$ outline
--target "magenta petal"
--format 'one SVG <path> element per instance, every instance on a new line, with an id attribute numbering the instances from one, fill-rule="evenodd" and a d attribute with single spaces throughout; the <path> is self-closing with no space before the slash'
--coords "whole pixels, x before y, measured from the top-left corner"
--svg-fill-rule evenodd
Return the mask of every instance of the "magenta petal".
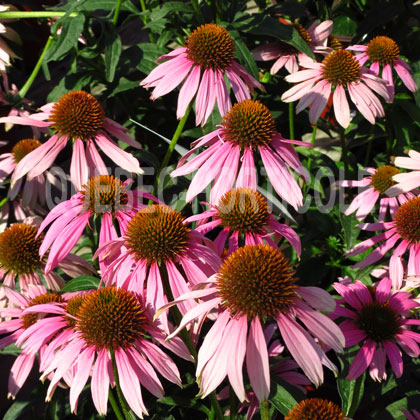
<path id="1" fill-rule="evenodd" d="M 107 411 L 107 405 L 110 381 L 108 369 L 109 360 L 110 360 L 107 349 L 103 349 L 98 352 L 96 360 L 93 369 L 91 383 L 91 392 L 93 401 L 95 406 L 97 410 L 100 415 L 106 415 Z"/>
<path id="2" fill-rule="evenodd" d="M 79 396 L 83 389 L 90 375 L 94 359 L 95 353 L 93 347 L 87 347 L 79 356 L 77 360 L 76 370 L 73 379 L 70 389 L 70 403 L 71 411 L 74 412 L 76 411 L 76 407 Z"/>
<path id="3" fill-rule="evenodd" d="M 399 349 L 397 345 L 390 341 L 384 341 L 383 344 L 388 358 L 391 364 L 393 370 L 397 378 L 401 377 L 401 376 L 403 372 L 403 363 L 400 350 Z"/>
<path id="4" fill-rule="evenodd" d="M 376 343 L 372 339 L 368 339 L 359 350 L 350 367 L 349 373 L 347 377 L 348 380 L 353 380 L 357 378 L 367 369 L 371 362 L 376 348 Z"/>

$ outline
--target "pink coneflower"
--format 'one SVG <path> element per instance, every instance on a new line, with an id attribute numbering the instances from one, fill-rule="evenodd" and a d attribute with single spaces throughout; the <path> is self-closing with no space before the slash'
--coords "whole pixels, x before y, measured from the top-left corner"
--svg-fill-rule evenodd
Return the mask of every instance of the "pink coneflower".
<path id="1" fill-rule="evenodd" d="M 40 317 L 35 314 L 23 314 L 24 310 L 30 306 L 55 302 L 64 302 L 64 298 L 57 294 L 53 293 L 48 293 L 45 287 L 40 285 L 30 285 L 27 289 L 27 296 L 22 294 L 7 287 L 4 287 L 5 294 L 9 301 L 9 308 L 0 308 L 0 315 L 3 317 L 10 317 L 11 319 L 6 321 L 0 322 L 0 335 L 6 335 L 0 339 L 0 349 L 17 342 L 35 323 L 39 322 Z M 58 331 L 49 329 L 44 330 L 42 335 L 37 336 L 39 345 L 34 349 L 32 348 L 23 350 L 16 359 L 10 371 L 8 386 L 8 397 L 14 398 L 21 388 L 26 380 L 33 366 L 37 352 L 40 351 L 40 356 L 42 360 L 42 355 L 46 349 L 45 342 Z M 63 322 L 58 329 L 66 327 Z"/>
<path id="2" fill-rule="evenodd" d="M 420 186 L 420 153 L 414 150 L 410 150 L 408 153 L 409 157 L 396 157 L 394 164 L 399 167 L 413 170 L 412 172 L 404 173 L 399 173 L 394 175 L 393 179 L 396 183 L 396 185 L 391 186 L 386 192 L 387 195 L 394 196 L 406 192 L 411 191 L 419 186 Z"/>
<path id="3" fill-rule="evenodd" d="M 400 347 L 411 357 L 419 357 L 420 350 L 417 343 L 420 342 L 420 334 L 411 331 L 410 325 L 419 325 L 420 321 L 416 319 L 410 319 L 410 310 L 420 306 L 418 302 L 412 299 L 409 293 L 398 291 L 391 291 L 391 282 L 390 278 L 384 278 L 374 287 L 368 287 L 360 281 L 347 285 L 334 282 L 333 286 L 342 298 L 336 302 L 340 304 L 330 316 L 347 318 L 339 325 L 345 336 L 347 348 L 361 343 L 361 346 L 350 367 L 347 379 L 352 380 L 356 379 L 368 368 L 372 378 L 377 381 L 386 380 L 387 376 L 385 367 L 387 358 L 397 378 L 403 374 L 403 362 L 401 356 Z"/>
<path id="4" fill-rule="evenodd" d="M 41 107 L 41 112 L 24 117 L 12 116 L 0 118 L 0 122 L 11 123 L 40 127 L 51 127 L 55 133 L 47 142 L 26 156 L 19 163 L 12 178 L 12 185 L 20 178 L 27 174 L 29 180 L 39 175 L 51 166 L 57 156 L 65 147 L 69 140 L 73 142 L 73 151 L 70 170 L 71 181 L 79 191 L 88 180 L 89 176 L 107 173 L 106 167 L 96 148 L 95 143 L 118 166 L 130 172 L 138 174 L 143 172 L 140 168 L 138 160 L 132 155 L 124 151 L 110 138 L 110 134 L 130 145 L 139 148 L 140 144 L 128 136 L 125 128 L 105 116 L 104 110 L 99 101 L 90 94 L 83 91 L 72 91 L 61 97 L 57 102 L 48 104 Z"/>
<path id="5" fill-rule="evenodd" d="M 296 232 L 287 225 L 279 223 L 270 212 L 267 201 L 259 192 L 245 188 L 240 188 L 234 190 L 228 191 L 221 199 L 218 204 L 211 209 L 200 214 L 189 217 L 185 222 L 196 221 L 204 221 L 211 217 L 211 221 L 201 224 L 195 229 L 200 232 L 206 233 L 217 227 L 222 227 L 221 231 L 214 240 L 214 242 L 218 250 L 219 256 L 224 252 L 226 242 L 229 242 L 228 255 L 239 248 L 242 244 L 251 245 L 259 243 L 267 243 L 274 247 L 278 247 L 272 236 L 276 234 L 283 236 L 291 243 L 300 257 L 301 245 L 300 239 Z"/>
<path id="6" fill-rule="evenodd" d="M 141 197 L 157 199 L 151 195 L 137 190 L 133 191 L 129 190 L 130 179 L 122 183 L 119 179 L 109 175 L 100 175 L 92 178 L 83 186 L 82 190 L 73 195 L 70 199 L 59 204 L 52 209 L 41 224 L 40 231 L 42 231 L 51 223 L 40 248 L 41 257 L 49 251 L 45 271 L 50 272 L 60 261 L 67 256 L 82 234 L 92 216 L 99 216 L 102 220 L 99 235 L 99 246 L 119 236 L 112 221 L 117 219 L 122 235 L 125 231 L 128 223 L 137 210 L 144 207 L 140 202 Z"/>
<path id="7" fill-rule="evenodd" d="M 43 376 L 53 374 L 47 393 L 47 400 L 50 400 L 59 381 L 68 374 L 72 377 L 70 388 L 70 405 L 72 413 L 76 411 L 79 397 L 91 374 L 91 392 L 94 405 L 100 415 L 106 415 L 109 389 L 116 379 L 112 374 L 112 366 L 116 366 L 120 388 L 129 406 L 140 419 L 147 411 L 142 398 L 141 385 L 158 398 L 163 398 L 163 387 L 155 371 L 171 382 L 181 385 L 178 368 L 171 358 L 145 336 L 145 333 L 153 339 L 161 340 L 161 333 L 152 322 L 146 307 L 139 296 L 126 290 L 113 288 L 102 288 L 85 295 L 76 313 L 75 327 L 60 348 L 56 350 Z"/>
<path id="8" fill-rule="evenodd" d="M 300 52 L 294 47 L 279 40 L 277 41 L 263 44 L 252 50 L 252 54 L 256 60 L 267 61 L 276 60 L 270 70 L 270 74 L 275 74 L 284 66 L 290 74 L 299 71 L 298 57 L 305 55 Z M 281 18 L 282 23 L 293 26 L 297 31 L 302 39 L 308 44 L 309 48 L 313 51 L 319 46 L 325 46 L 333 27 L 333 21 L 329 20 L 319 23 L 319 21 L 314 21 L 310 27 L 306 30 L 301 24 L 293 24 L 282 19 Z"/>
<path id="9" fill-rule="evenodd" d="M 234 105 L 224 117 L 220 128 L 204 136 L 193 143 L 194 147 L 179 161 L 177 169 L 170 173 L 172 177 L 188 174 L 198 169 L 187 191 L 186 200 L 190 201 L 214 180 L 213 186 L 210 194 L 210 203 L 216 205 L 224 194 L 231 189 L 236 181 L 236 188 L 244 187 L 256 190 L 257 186 L 256 171 L 254 161 L 254 153 L 258 150 L 269 179 L 279 196 L 296 208 L 302 205 L 303 199 L 301 189 L 290 172 L 288 165 L 297 172 L 305 174 L 296 152 L 290 144 L 306 146 L 311 144 L 300 141 L 284 139 L 276 130 L 275 121 L 267 107 L 258 101 L 250 100 L 245 100 Z M 187 158 L 202 146 L 210 146 L 205 150 L 186 162 Z M 238 173 L 238 166 L 241 161 L 241 166 Z"/>
<path id="10" fill-rule="evenodd" d="M 339 406 L 332 402 L 321 398 L 309 398 L 300 402 L 291 409 L 285 417 L 285 420 L 328 420 L 352 420 L 347 417 Z"/>
<path id="11" fill-rule="evenodd" d="M 364 169 L 371 174 L 359 180 L 350 180 L 338 181 L 337 185 L 344 187 L 368 187 L 355 197 L 347 209 L 344 214 L 349 215 L 355 212 L 357 220 L 362 220 L 369 215 L 379 198 L 379 213 L 378 218 L 379 222 L 384 222 L 388 211 L 392 218 L 399 206 L 408 200 L 415 197 L 413 193 L 402 193 L 395 197 L 388 197 L 385 194 L 391 186 L 395 184 L 393 177 L 401 172 L 392 165 L 385 165 L 376 169 L 370 168 Z"/>
<path id="12" fill-rule="evenodd" d="M 377 77 L 366 68 L 361 66 L 353 54 L 346 50 L 335 50 L 320 63 L 315 62 L 304 56 L 300 63 L 305 69 L 289 75 L 285 79 L 289 82 L 298 83 L 283 94 L 281 99 L 286 102 L 292 102 L 300 99 L 296 109 L 297 113 L 310 106 L 309 118 L 311 123 L 315 124 L 324 110 L 332 91 L 333 99 L 334 114 L 337 121 L 342 127 L 347 128 L 350 123 L 350 110 L 346 95 L 346 89 L 352 101 L 363 115 L 371 124 L 375 124 L 375 117 L 384 117 L 384 111 L 381 103 L 374 93 L 375 92 L 382 96 L 387 102 L 391 100 L 384 80 Z"/>
<path id="13" fill-rule="evenodd" d="M 147 301 L 155 310 L 167 302 L 167 295 L 161 273 L 161 269 L 166 268 L 168 285 L 173 296 L 177 297 L 190 290 L 190 286 L 206 280 L 208 276 L 216 272 L 221 262 L 215 251 L 202 241 L 211 242 L 196 231 L 189 228 L 185 223 L 184 217 L 177 211 L 163 205 L 153 205 L 142 209 L 131 219 L 123 237 L 110 242 L 98 250 L 96 255 L 118 255 L 109 266 L 103 276 L 106 286 L 114 285 L 134 291 L 141 291 L 145 286 L 147 290 Z M 184 312 L 193 306 L 188 303 L 181 308 Z M 166 318 L 163 322 L 167 328 Z"/>
<path id="14" fill-rule="evenodd" d="M 21 40 L 19 36 L 16 31 L 9 27 L 3 24 L 2 22 L 10 21 L 10 19 L 0 19 L 0 71 L 5 71 L 6 67 L 11 66 L 10 58 L 17 58 L 17 56 L 10 48 L 4 40 L 2 39 L 3 37 L 13 42 L 20 44 Z M 5 12 L 12 8 L 15 9 L 15 7 L 10 5 L 0 5 L 0 12 Z"/>
<path id="15" fill-rule="evenodd" d="M 60 290 L 64 283 L 63 279 L 53 272 L 47 273 L 45 269 L 45 261 L 39 256 L 39 252 L 43 238 L 43 234 L 40 234 L 37 226 L 29 223 L 17 223 L 12 225 L 0 233 L 0 277 L 3 281 L 3 285 L 13 288 L 18 280 L 20 290 L 26 291 L 29 285 L 34 284 L 43 285 L 39 271 L 47 283 L 49 288 L 56 291 Z M 69 255 L 61 262 L 60 266 L 66 273 L 76 276 L 86 274 L 91 274 L 94 269 L 80 257 L 73 255 Z"/>
<path id="16" fill-rule="evenodd" d="M 392 101 L 394 97 L 394 83 L 392 73 L 392 69 L 393 67 L 404 84 L 409 90 L 413 92 L 417 90 L 418 88 L 411 75 L 411 68 L 405 61 L 400 58 L 400 49 L 396 42 L 387 36 L 377 36 L 370 41 L 367 45 L 352 45 L 346 49 L 362 52 L 356 55 L 356 58 L 361 66 L 365 64 L 368 60 L 372 63 L 370 69 L 374 74 L 379 75 L 381 72 L 381 77 L 387 81 L 391 100 Z"/>
<path id="17" fill-rule="evenodd" d="M 245 359 L 251 386 L 259 402 L 266 401 L 270 391 L 270 378 L 267 345 L 263 331 L 263 325 L 274 318 L 287 348 L 310 381 L 319 386 L 323 381 L 322 363 L 336 371 L 335 366 L 331 363 L 318 343 L 314 340 L 313 335 L 323 343 L 336 351 L 341 352 L 344 345 L 344 337 L 338 327 L 326 316 L 316 310 L 331 311 L 335 308 L 334 300 L 327 292 L 315 287 L 300 287 L 296 285 L 295 273 L 281 251 L 268 245 L 257 244 L 243 247 L 233 253 L 225 260 L 218 273 L 207 280 L 208 288 L 192 291 L 158 310 L 157 315 L 171 305 L 180 303 L 188 299 L 205 297 L 206 299 L 185 315 L 178 328 L 168 338 L 174 335 L 191 322 L 217 309 L 217 319 L 205 337 L 198 354 L 198 361 L 196 374 L 201 396 L 204 397 L 211 392 L 228 376 L 231 385 L 241 402 L 246 399 L 242 370 Z M 306 328 L 298 323 L 297 318 Z"/>
<path id="18" fill-rule="evenodd" d="M 241 65 L 234 60 L 234 42 L 229 33 L 221 26 L 214 24 L 206 24 L 199 27 L 190 34 L 185 47 L 176 49 L 165 55 L 161 56 L 158 60 L 167 59 L 167 61 L 157 66 L 140 84 L 146 88 L 155 87 L 150 98 L 153 100 L 170 92 L 174 89 L 185 79 L 184 83 L 179 93 L 177 111 L 177 118 L 181 119 L 184 115 L 189 104 L 193 99 L 195 95 L 196 125 L 205 124 L 213 109 L 216 101 L 220 113 L 223 117 L 232 105 L 224 77 L 226 75 L 237 100 L 240 101 L 250 99 L 250 93 L 256 87 L 264 91 L 263 86 L 250 75 L 246 71 Z"/>
<path id="19" fill-rule="evenodd" d="M 416 410 L 412 410 L 411 413 L 407 410 L 403 410 L 405 409 L 401 410 L 406 417 L 407 420 L 420 420 L 420 413 Z"/>
<path id="20" fill-rule="evenodd" d="M 404 267 L 401 259 L 405 252 L 409 251 L 407 270 L 408 275 L 420 275 L 420 268 L 419 264 L 420 252 L 420 197 L 415 197 L 402 204 L 395 213 L 392 222 L 364 223 L 358 226 L 364 230 L 371 231 L 386 230 L 383 233 L 362 242 L 353 247 L 347 254 L 349 256 L 354 256 L 364 252 L 373 246 L 383 241 L 383 243 L 379 246 L 365 258 L 354 266 L 362 269 L 378 261 L 401 240 L 401 241 L 395 248 L 389 261 L 389 271 L 393 284 L 393 289 L 400 289 L 404 275 Z"/>

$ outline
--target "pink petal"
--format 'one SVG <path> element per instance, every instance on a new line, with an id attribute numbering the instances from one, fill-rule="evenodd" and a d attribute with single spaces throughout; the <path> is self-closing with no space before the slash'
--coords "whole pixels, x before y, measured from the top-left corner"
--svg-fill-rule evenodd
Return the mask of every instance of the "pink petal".
<path id="1" fill-rule="evenodd" d="M 74 141 L 73 148 L 73 152 L 70 169 L 70 175 L 72 182 L 75 186 L 77 191 L 81 190 L 83 185 L 85 185 L 88 180 L 88 168 L 85 154 L 83 141 L 79 137 Z"/>
<path id="2" fill-rule="evenodd" d="M 368 339 L 363 345 L 358 352 L 355 357 L 350 367 L 348 375 L 346 379 L 349 380 L 353 380 L 357 378 L 367 369 L 371 362 L 376 348 L 376 343 L 372 339 Z"/>

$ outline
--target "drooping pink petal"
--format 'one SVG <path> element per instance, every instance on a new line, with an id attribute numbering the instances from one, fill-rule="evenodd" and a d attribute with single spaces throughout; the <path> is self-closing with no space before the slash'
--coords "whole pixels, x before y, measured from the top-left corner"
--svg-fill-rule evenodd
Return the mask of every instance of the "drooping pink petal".
<path id="1" fill-rule="evenodd" d="M 81 190 L 83 185 L 88 181 L 88 177 L 89 173 L 85 154 L 83 141 L 79 138 L 76 138 L 73 145 L 73 152 L 71 162 L 70 171 L 70 175 L 72 182 L 75 186 L 77 191 Z"/>
<path id="2" fill-rule="evenodd" d="M 363 345 L 358 352 L 355 357 L 350 367 L 348 376 L 347 377 L 348 380 L 353 380 L 357 378 L 367 369 L 371 362 L 376 348 L 376 343 L 372 339 L 368 339 Z"/>
<path id="3" fill-rule="evenodd" d="M 94 364 L 92 373 L 91 386 L 91 391 L 92 397 L 95 407 L 100 415 L 106 415 L 107 411 L 107 405 L 110 380 L 108 369 L 108 365 L 110 360 L 107 349 L 102 349 L 97 352 L 97 357 Z"/>
<path id="4" fill-rule="evenodd" d="M 401 353 L 397 345 L 392 342 L 387 340 L 386 339 L 383 343 L 386 353 L 396 377 L 398 378 L 402 376 L 403 370 L 403 362 L 401 357 Z"/>
<path id="5" fill-rule="evenodd" d="M 347 128 L 350 122 L 350 111 L 345 91 L 342 85 L 337 85 L 334 92 L 333 97 L 334 114 L 337 121 L 342 127 Z"/>
<path id="6" fill-rule="evenodd" d="M 201 72 L 201 68 L 198 66 L 194 66 L 189 74 L 180 90 L 178 97 L 177 112 L 177 118 L 181 119 L 185 114 L 187 107 L 194 97 L 197 91 L 199 85 Z"/>

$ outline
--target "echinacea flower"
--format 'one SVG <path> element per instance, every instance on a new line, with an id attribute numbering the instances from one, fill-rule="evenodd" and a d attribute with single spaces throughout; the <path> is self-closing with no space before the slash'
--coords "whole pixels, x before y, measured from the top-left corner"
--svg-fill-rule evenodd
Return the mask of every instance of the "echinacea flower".
<path id="1" fill-rule="evenodd" d="M 386 366 L 386 360 L 388 359 L 397 378 L 403 374 L 403 362 L 400 349 L 404 350 L 410 357 L 418 357 L 420 352 L 418 345 L 420 341 L 420 334 L 410 330 L 410 325 L 420 325 L 420 321 L 416 319 L 410 319 L 410 311 L 420 306 L 407 292 L 391 291 L 391 280 L 387 277 L 381 280 L 373 287 L 368 287 L 360 281 L 347 285 L 334 282 L 333 286 L 342 298 L 338 300 L 336 310 L 330 316 L 335 318 L 340 317 L 346 318 L 339 325 L 344 334 L 346 341 L 346 347 L 351 347 L 360 343 L 360 347 L 350 367 L 347 379 L 353 380 L 360 376 L 369 367 L 369 373 L 374 380 L 381 381 L 387 379 Z"/>
<path id="2" fill-rule="evenodd" d="M 344 337 L 337 325 L 317 310 L 332 311 L 335 307 L 334 300 L 328 293 L 317 287 L 300 287 L 296 285 L 295 272 L 281 251 L 268 245 L 259 244 L 243 246 L 226 258 L 218 273 L 207 280 L 210 287 L 193 291 L 160 308 L 155 316 L 171 306 L 189 299 L 206 297 L 204 301 L 184 316 L 179 326 L 168 338 L 170 338 L 191 322 L 217 309 L 217 319 L 206 335 L 199 351 L 196 374 L 201 396 L 204 397 L 214 390 L 227 376 L 234 391 L 242 403 L 246 398 L 242 371 L 245 360 L 251 386 L 259 402 L 266 401 L 270 392 L 270 377 L 267 345 L 262 326 L 267 325 L 274 319 L 277 323 L 282 338 L 289 352 L 311 382 L 319 386 L 323 381 L 322 363 L 331 369 L 336 369 L 314 338 L 340 353 L 344 344 Z"/>
<path id="3" fill-rule="evenodd" d="M 0 309 L 0 313 L 1 317 L 12 318 L 6 321 L 0 322 L 0 349 L 17 342 L 22 336 L 29 329 L 43 317 L 45 318 L 44 314 L 41 318 L 36 314 L 24 314 L 24 310 L 30 306 L 55 302 L 64 302 L 65 298 L 55 293 L 49 293 L 45 287 L 41 285 L 29 285 L 26 291 L 27 296 L 20 293 L 7 287 L 3 288 L 9 303 L 9 307 Z M 39 351 L 42 360 L 42 353 L 46 350 L 45 341 L 52 337 L 58 331 L 47 328 L 42 335 L 36 336 L 39 345 L 35 349 L 27 349 L 22 351 L 17 357 L 11 369 L 8 384 L 8 396 L 14 398 L 25 382 L 33 366 L 37 352 Z M 60 327 L 64 327 L 64 323 Z"/>
<path id="4" fill-rule="evenodd" d="M 375 117 L 384 117 L 384 111 L 381 103 L 374 92 L 382 96 L 386 101 L 390 101 L 389 93 L 386 87 L 386 81 L 376 76 L 368 69 L 360 65 L 356 58 L 349 50 L 335 50 L 320 63 L 313 61 L 306 56 L 302 58 L 300 63 L 305 69 L 286 76 L 286 81 L 297 84 L 283 94 L 281 99 L 286 102 L 292 102 L 299 99 L 296 109 L 296 114 L 310 105 L 309 118 L 311 124 L 315 124 L 324 110 L 329 98 L 332 92 L 333 100 L 334 114 L 337 121 L 342 127 L 347 128 L 350 123 L 350 110 L 346 94 L 347 90 L 351 100 L 362 114 L 371 124 L 375 124 Z"/>
<path id="5" fill-rule="evenodd" d="M 391 222 L 365 223 L 358 225 L 360 229 L 371 231 L 385 230 L 385 232 L 359 243 L 347 252 L 347 256 L 354 256 L 364 252 L 380 242 L 383 243 L 361 261 L 353 266 L 362 269 L 378 261 L 400 241 L 393 251 L 389 261 L 389 273 L 392 283 L 394 289 L 400 289 L 404 275 L 404 270 L 401 258 L 408 250 L 409 254 L 407 269 L 407 276 L 420 275 L 420 268 L 419 264 L 420 252 L 420 197 L 416 197 L 407 201 L 397 209 Z"/>
<path id="6" fill-rule="evenodd" d="M 312 420 L 352 420 L 347 417 L 339 406 L 332 402 L 325 399 L 317 398 L 309 398 L 300 402 L 291 409 L 285 417 L 285 420 L 301 420 L 305 419 Z"/>
<path id="7" fill-rule="evenodd" d="M 419 186 L 420 186 L 420 153 L 414 150 L 410 150 L 408 153 L 409 157 L 396 157 L 394 164 L 399 167 L 412 170 L 411 172 L 403 173 L 398 173 L 394 175 L 393 180 L 396 184 L 387 189 L 385 193 L 390 196 L 394 196 L 406 192 L 411 191 Z"/>
<path id="8" fill-rule="evenodd" d="M 193 143 L 194 147 L 182 157 L 177 167 L 170 175 L 173 177 L 188 174 L 198 169 L 190 184 L 186 196 L 186 201 L 190 201 L 214 180 L 210 195 L 210 204 L 217 205 L 221 197 L 228 191 L 232 189 L 236 180 L 236 188 L 244 187 L 257 190 L 257 178 L 254 160 L 254 154 L 259 152 L 268 177 L 276 192 L 296 209 L 303 204 L 302 191 L 290 171 L 289 166 L 297 172 L 305 176 L 307 175 L 302 166 L 296 152 L 291 145 L 311 146 L 310 144 L 302 141 L 284 139 L 280 133 L 276 131 L 275 121 L 267 107 L 258 101 L 252 100 L 245 100 L 234 105 L 224 117 L 220 128 L 202 137 Z M 209 146 L 207 149 L 193 157 L 190 161 L 186 162 L 189 157 L 202 146 Z M 238 167 L 241 162 L 241 166 L 238 172 Z"/>
<path id="9" fill-rule="evenodd" d="M 25 116 L 12 116 L 0 118 L 0 122 L 27 125 L 37 127 L 49 127 L 54 131 L 54 135 L 39 147 L 24 157 L 19 163 L 12 177 L 12 186 L 22 177 L 27 174 L 29 180 L 41 174 L 52 165 L 56 157 L 65 147 L 68 141 L 72 142 L 73 150 L 70 169 L 70 178 L 78 191 L 87 182 L 89 177 L 108 174 L 106 167 L 96 148 L 95 143 L 118 166 L 132 173 L 139 174 L 143 172 L 140 167 L 138 161 L 133 155 L 122 150 L 109 136 L 112 135 L 131 146 L 139 148 L 140 144 L 126 134 L 126 129 L 114 121 L 106 117 L 103 107 L 95 97 L 84 91 L 71 91 L 60 98 L 57 102 L 47 104 L 41 107 L 41 112 Z"/>
<path id="10" fill-rule="evenodd" d="M 17 58 L 17 56 L 10 48 L 4 40 L 2 39 L 3 37 L 13 42 L 20 44 L 21 40 L 19 36 L 16 31 L 2 23 L 6 21 L 10 21 L 10 19 L 0 19 L 0 71 L 5 71 L 6 67 L 11 66 L 10 58 Z M 5 12 L 14 7 L 10 5 L 0 5 L 0 12 Z"/>
<path id="11" fill-rule="evenodd" d="M 170 92 L 184 81 L 178 97 L 177 118 L 181 119 L 184 115 L 189 104 L 195 96 L 196 125 L 204 125 L 213 110 L 216 100 L 220 114 L 224 116 L 231 106 L 230 98 L 224 77 L 228 79 L 233 92 L 238 101 L 250 99 L 250 93 L 256 87 L 264 91 L 263 86 L 250 75 L 246 71 L 241 65 L 234 60 L 234 53 L 235 49 L 234 42 L 227 30 L 217 24 L 205 24 L 194 30 L 189 36 L 185 47 L 178 48 L 165 55 L 159 57 L 158 61 L 165 59 L 164 63 L 158 65 L 140 84 L 146 88 L 155 87 L 150 98 L 153 100 Z"/>
<path id="12" fill-rule="evenodd" d="M 405 409 L 401 410 L 406 417 L 407 420 L 420 420 L 420 412 L 419 412 L 416 410 L 412 410 L 411 413 L 407 410 L 403 410 Z"/>
<path id="13" fill-rule="evenodd" d="M 277 41 L 263 44 L 252 50 L 252 54 L 257 61 L 267 61 L 276 60 L 270 70 L 270 74 L 275 74 L 284 66 L 289 73 L 293 73 L 299 71 L 298 57 L 305 54 L 300 52 L 294 47 L 282 41 L 278 40 Z M 291 25 L 296 29 L 300 36 L 307 44 L 313 52 L 318 46 L 325 46 L 333 27 L 333 20 L 328 20 L 320 23 L 316 19 L 308 29 L 306 29 L 301 25 L 296 23 L 292 24 L 282 19 L 281 21 L 285 24 Z"/>
<path id="14" fill-rule="evenodd" d="M 100 175 L 92 178 L 83 186 L 82 190 L 73 195 L 70 199 L 62 202 L 52 209 L 40 225 L 41 232 L 51 223 L 39 251 L 42 258 L 49 250 L 46 265 L 46 272 L 50 271 L 68 255 L 82 234 L 92 216 L 101 217 L 101 226 L 99 234 L 99 247 L 110 240 L 116 239 L 118 235 L 113 223 L 114 218 L 118 221 L 121 233 L 124 234 L 129 221 L 136 211 L 146 206 L 140 202 L 141 197 L 150 198 L 156 200 L 152 195 L 138 190 L 130 191 L 129 186 L 132 180 L 121 182 L 119 178 L 108 175 Z"/>
<path id="15" fill-rule="evenodd" d="M 376 169 L 370 168 L 365 169 L 370 175 L 366 176 L 360 180 L 350 180 L 338 181 L 337 185 L 344 187 L 367 187 L 356 196 L 346 210 L 344 214 L 349 215 L 355 212 L 357 220 L 362 220 L 369 215 L 379 198 L 379 208 L 378 221 L 384 223 L 388 210 L 392 218 L 400 205 L 406 202 L 407 200 L 416 197 L 411 193 L 402 193 L 395 197 L 389 197 L 385 194 L 392 185 L 395 185 L 394 176 L 400 173 L 399 169 L 391 165 L 384 165 Z"/>
<path id="16" fill-rule="evenodd" d="M 274 247 L 278 247 L 273 237 L 276 234 L 285 237 L 292 245 L 300 257 L 301 245 L 300 238 L 293 229 L 286 225 L 278 222 L 270 212 L 266 198 L 256 191 L 245 188 L 239 188 L 237 189 L 228 191 L 220 200 L 218 204 L 211 209 L 200 214 L 194 215 L 186 219 L 186 222 L 195 221 L 201 221 L 200 225 L 196 227 L 196 230 L 205 234 L 217 227 L 222 227 L 221 231 L 214 240 L 214 242 L 218 250 L 219 256 L 223 253 L 226 241 L 229 244 L 228 255 L 239 248 L 242 244 L 249 245 L 260 243 L 267 243 Z M 205 220 L 211 217 L 212 220 L 208 222 Z"/>
<path id="17" fill-rule="evenodd" d="M 347 49 L 355 51 L 360 51 L 361 53 L 356 55 L 356 58 L 361 66 L 365 64 L 368 60 L 372 63 L 370 69 L 374 74 L 379 75 L 388 82 L 391 102 L 394 99 L 394 83 L 392 73 L 393 67 L 404 84 L 409 90 L 413 92 L 417 90 L 418 88 L 411 75 L 411 68 L 405 61 L 400 58 L 400 49 L 396 42 L 392 39 L 386 36 L 378 36 L 370 40 L 367 45 L 353 45 L 348 47 Z"/>
<path id="18" fill-rule="evenodd" d="M 47 368 L 42 377 L 53 374 L 47 393 L 47 400 L 50 400 L 59 381 L 70 373 L 72 377 L 70 388 L 70 405 L 72 413 L 76 411 L 79 396 L 91 375 L 91 393 L 94 405 L 100 415 L 106 415 L 109 389 L 117 379 L 112 376 L 112 366 L 116 366 L 120 388 L 126 401 L 135 414 L 141 418 L 148 413 L 142 398 L 141 385 L 158 398 L 163 398 L 163 387 L 156 373 L 157 372 L 170 382 L 181 385 L 178 368 L 171 358 L 145 335 L 162 342 L 161 333 L 153 323 L 147 308 L 143 301 L 142 296 L 126 290 L 105 287 L 85 295 L 76 313 L 74 329 L 60 348 L 56 350 Z"/>
<path id="19" fill-rule="evenodd" d="M 43 239 L 43 235 L 33 223 L 15 223 L 4 230 L 0 235 L 0 277 L 3 281 L 3 285 L 14 288 L 17 280 L 21 291 L 26 291 L 30 284 L 42 285 L 41 277 L 43 277 L 47 283 L 49 289 L 59 291 L 64 284 L 63 279 L 55 273 L 51 272 L 46 272 L 45 261 L 39 256 L 39 252 Z M 77 275 L 91 274 L 94 269 L 85 260 L 75 255 L 69 255 L 61 262 L 60 266 L 65 272 Z"/>
<path id="20" fill-rule="evenodd" d="M 152 205 L 142 209 L 131 219 L 123 236 L 108 243 L 98 249 L 96 255 L 118 255 L 108 267 L 102 277 L 107 286 L 115 285 L 133 291 L 142 291 L 145 287 L 147 291 L 147 301 L 155 310 L 166 303 L 169 291 L 164 288 L 161 269 L 165 269 L 170 292 L 175 298 L 189 291 L 191 286 L 206 280 L 208 276 L 216 272 L 221 262 L 215 251 L 207 245 L 211 242 L 199 233 L 188 227 L 181 213 L 167 206 L 161 205 Z M 184 311 L 193 307 L 188 304 L 181 309 Z M 164 319 L 165 329 L 168 323 Z"/>

